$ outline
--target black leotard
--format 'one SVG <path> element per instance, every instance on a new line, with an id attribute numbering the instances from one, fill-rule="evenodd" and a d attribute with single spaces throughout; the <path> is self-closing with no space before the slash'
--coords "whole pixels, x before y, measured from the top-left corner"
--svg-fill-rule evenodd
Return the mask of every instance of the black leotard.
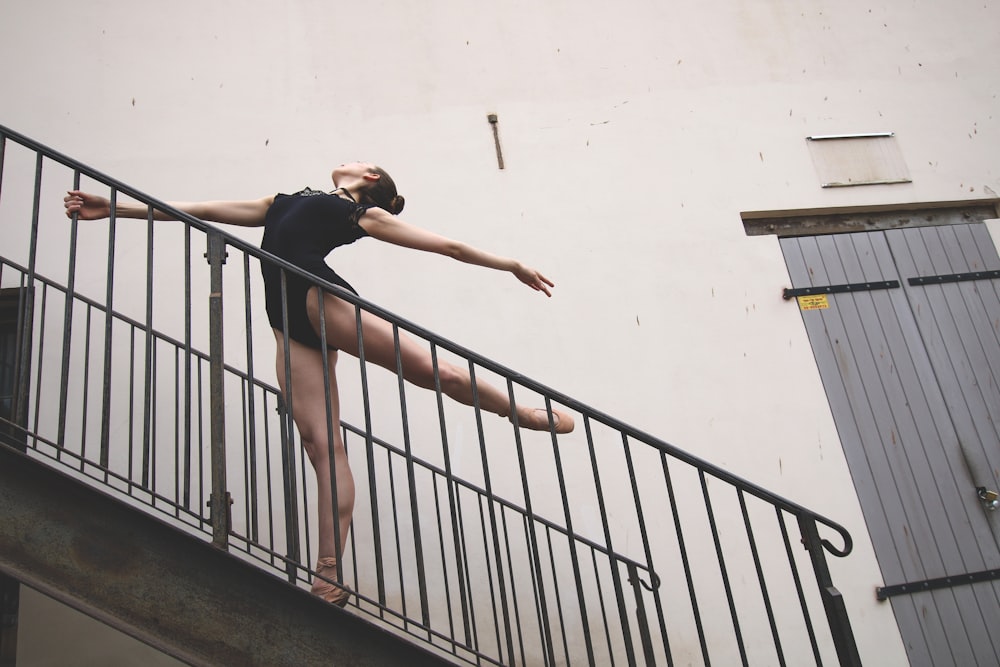
<path id="1" fill-rule="evenodd" d="M 352 243 L 367 234 L 358 223 L 361 215 L 369 208 L 337 196 L 307 188 L 293 195 L 277 194 L 266 214 L 261 248 L 323 279 L 357 293 L 351 286 L 325 263 L 324 259 L 335 247 Z M 313 283 L 290 273 L 286 273 L 286 288 L 289 335 L 292 339 L 316 349 L 321 349 L 321 342 L 310 323 L 306 309 L 306 296 Z M 271 327 L 282 330 L 282 307 L 281 274 L 280 268 L 263 260 L 262 268 L 265 290 L 266 310 Z"/>

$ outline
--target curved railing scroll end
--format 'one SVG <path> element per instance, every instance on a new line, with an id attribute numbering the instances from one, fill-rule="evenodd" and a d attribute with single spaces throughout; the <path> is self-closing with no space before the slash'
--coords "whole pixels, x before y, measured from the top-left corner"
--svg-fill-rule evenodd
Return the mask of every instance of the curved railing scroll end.
<path id="1" fill-rule="evenodd" d="M 816 516 L 815 520 L 838 533 L 842 539 L 844 545 L 842 549 L 838 549 L 833 543 L 826 539 L 821 539 L 820 542 L 826 551 L 836 557 L 842 558 L 847 556 L 853 551 L 853 539 L 847 529 L 840 525 L 832 521 Z"/>

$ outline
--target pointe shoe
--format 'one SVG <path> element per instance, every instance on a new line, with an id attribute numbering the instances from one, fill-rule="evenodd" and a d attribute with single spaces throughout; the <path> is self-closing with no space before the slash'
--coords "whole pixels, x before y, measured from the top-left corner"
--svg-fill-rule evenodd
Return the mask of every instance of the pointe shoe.
<path id="1" fill-rule="evenodd" d="M 546 431 L 550 430 L 550 423 L 547 410 L 542 408 L 536 408 L 532 409 L 525 409 L 523 414 L 518 414 L 518 424 L 523 427 L 531 430 Z M 572 432 L 575 427 L 574 419 L 569 415 L 553 408 L 552 413 L 555 434 L 564 434 Z M 524 415 L 530 415 L 528 418 Z"/>
<path id="2" fill-rule="evenodd" d="M 350 591 L 345 588 L 325 580 L 336 580 L 337 561 L 336 557 L 319 557 L 315 573 L 321 577 L 314 578 L 311 592 L 326 601 L 340 607 L 345 607 L 350 597 Z"/>

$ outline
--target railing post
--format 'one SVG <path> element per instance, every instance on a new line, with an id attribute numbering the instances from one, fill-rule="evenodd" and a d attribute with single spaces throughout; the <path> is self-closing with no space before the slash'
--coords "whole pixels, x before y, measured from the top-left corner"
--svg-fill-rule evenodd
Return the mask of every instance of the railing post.
<path id="1" fill-rule="evenodd" d="M 645 658 L 645 665 L 654 666 L 656 662 L 649 630 L 649 624 L 643 600 L 642 585 L 636 564 L 629 561 L 627 565 L 628 577 L 628 583 L 632 584 L 636 605 L 636 620 Z M 627 624 L 627 619 L 622 620 Z"/>
<path id="2" fill-rule="evenodd" d="M 843 597 L 833 583 L 825 557 L 823 544 L 819 534 L 815 517 L 799 515 L 798 520 L 804 546 L 809 553 L 832 636 L 838 655 L 841 667 L 861 667 L 861 661 Z"/>
<path id="3" fill-rule="evenodd" d="M 212 487 L 209 504 L 213 535 L 213 545 L 221 549 L 227 549 L 231 522 L 231 498 L 227 490 L 226 471 L 224 390 L 222 270 L 226 257 L 225 240 L 220 232 L 211 229 L 207 234 L 208 247 L 206 257 L 210 265 L 209 326 L 210 399 L 211 469 Z"/>

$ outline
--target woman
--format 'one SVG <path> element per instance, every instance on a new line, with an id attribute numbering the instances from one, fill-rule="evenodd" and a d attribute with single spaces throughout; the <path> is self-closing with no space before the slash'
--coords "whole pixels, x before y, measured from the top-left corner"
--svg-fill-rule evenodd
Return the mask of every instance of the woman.
<path id="1" fill-rule="evenodd" d="M 317 575 L 311 591 L 329 602 L 343 606 L 350 594 L 335 584 L 337 560 L 345 546 L 354 504 L 354 485 L 339 428 L 334 428 L 333 462 L 338 500 L 334 505 L 327 423 L 339 424 L 339 401 L 334 373 L 338 349 L 358 356 L 356 307 L 328 292 L 323 294 L 308 281 L 286 273 L 283 293 L 279 268 L 264 261 L 262 265 L 267 313 L 277 341 L 277 377 L 282 394 L 293 396 L 293 418 L 317 477 L 319 534 Z M 261 248 L 347 290 L 355 291 L 325 263 L 324 258 L 334 248 L 367 236 L 405 247 L 446 255 L 463 262 L 510 272 L 524 284 L 551 297 L 552 282 L 541 273 L 514 260 L 497 256 L 405 223 L 397 217 L 405 204 L 388 174 L 371 163 L 342 164 L 331 173 L 335 189 L 328 193 L 307 189 L 292 195 L 277 194 L 256 200 L 171 203 L 172 207 L 203 220 L 250 227 L 264 226 Z M 360 312 L 365 358 L 396 373 L 397 363 L 393 329 L 389 323 L 366 311 Z M 435 369 L 429 351 L 402 335 L 399 342 L 404 379 L 423 388 L 435 388 Z M 567 433 L 574 429 L 573 419 L 563 412 L 515 406 L 516 423 L 526 428 Z M 437 378 L 443 392 L 461 403 L 473 405 L 473 385 L 467 370 L 438 361 Z M 67 215 L 91 220 L 110 216 L 110 200 L 74 189 L 64 199 Z M 493 386 L 476 382 L 475 390 L 481 409 L 515 420 L 508 396 Z M 116 217 L 146 218 L 149 212 L 145 205 L 116 203 Z M 326 345 L 332 399 L 326 404 L 322 344 Z M 283 318 L 287 308 L 288 336 L 283 333 Z M 165 214 L 156 210 L 155 219 L 171 219 Z M 287 346 L 290 369 L 285 368 Z"/>

